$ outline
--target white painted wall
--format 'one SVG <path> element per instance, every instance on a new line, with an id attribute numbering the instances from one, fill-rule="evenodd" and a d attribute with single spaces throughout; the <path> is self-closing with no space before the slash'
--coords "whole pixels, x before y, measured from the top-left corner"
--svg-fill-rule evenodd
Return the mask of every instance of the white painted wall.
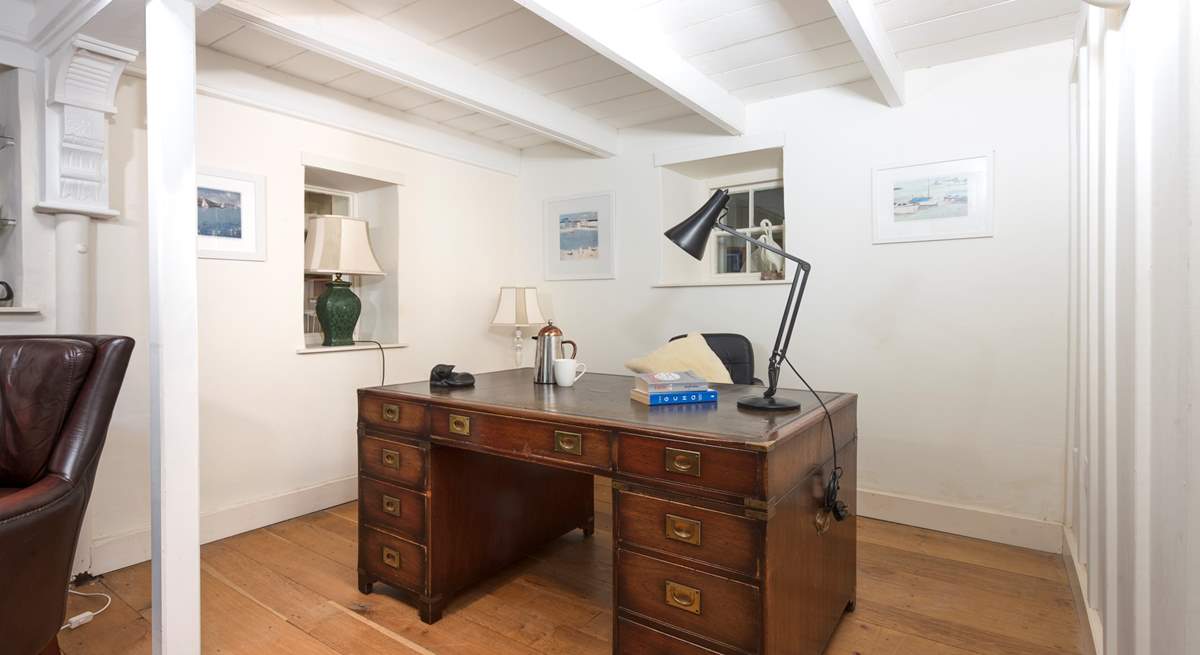
<path id="1" fill-rule="evenodd" d="M 0 278 L 9 282 L 17 293 L 17 304 L 38 308 L 38 314 L 6 314 L 0 317 L 0 334 L 30 334 L 55 332 L 55 220 L 53 216 L 35 213 L 33 209 L 38 199 L 38 151 L 40 144 L 36 74 L 30 70 L 15 69 L 0 73 L 0 124 L 5 125 L 6 135 L 15 137 L 16 145 L 0 153 L 0 182 L 3 186 L 0 196 L 4 198 L 5 215 L 18 219 L 18 226 L 0 231 Z"/>
<path id="2" fill-rule="evenodd" d="M 894 110 L 880 103 L 871 82 L 803 94 L 750 106 L 750 133 L 785 131 L 784 172 L 789 248 L 814 266 L 790 357 L 815 386 L 860 393 L 860 475 L 862 512 L 1052 550 L 1060 546 L 1063 511 L 1066 348 L 1067 98 L 1065 75 L 1072 49 L 1065 42 L 908 73 L 909 103 Z M 522 284 L 541 280 L 540 222 L 545 198 L 598 191 L 616 191 L 617 280 L 540 283 L 552 297 L 552 314 L 593 371 L 621 372 L 624 361 L 688 330 L 742 332 L 755 344 L 761 377 L 786 295 L 786 286 L 656 288 L 663 227 L 684 217 L 662 217 L 661 178 L 652 161 L 653 152 L 731 137 L 696 137 L 697 122 L 623 131 L 623 155 L 609 160 L 592 160 L 549 147 L 527 152 L 521 177 L 517 230 L 522 234 Z M 995 152 L 995 238 L 872 246 L 869 191 L 873 166 L 921 162 Z M 784 373 L 785 385 L 799 385 L 791 373 Z"/>
<path id="3" fill-rule="evenodd" d="M 474 372 L 504 368 L 511 364 L 510 335 L 488 329 L 498 287 L 506 280 L 514 236 L 510 233 L 517 183 L 514 177 L 378 140 L 212 97 L 198 96 L 198 165 L 266 176 L 267 261 L 200 260 L 201 537 L 209 540 L 348 500 L 356 496 L 356 388 L 379 384 L 379 353 L 374 351 L 297 355 L 302 344 L 303 152 L 399 172 L 404 176 L 400 235 L 400 340 L 411 347 L 388 351 L 388 382 L 423 380 L 435 363 L 453 363 Z M 144 81 L 126 77 L 118 94 L 118 113 L 111 129 L 113 206 L 122 212 L 120 219 L 96 226 L 96 324 L 99 331 L 132 335 L 139 343 L 114 418 L 92 500 L 95 574 L 147 558 L 149 549 L 147 297 L 147 261 Z"/>

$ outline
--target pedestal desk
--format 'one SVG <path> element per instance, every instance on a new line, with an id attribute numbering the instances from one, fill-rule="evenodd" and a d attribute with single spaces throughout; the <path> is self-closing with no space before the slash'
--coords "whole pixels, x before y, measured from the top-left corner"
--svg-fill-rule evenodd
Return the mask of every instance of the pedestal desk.
<path id="1" fill-rule="evenodd" d="M 802 400 L 802 410 L 777 414 L 739 410 L 735 400 L 762 388 L 720 384 L 720 403 L 650 408 L 629 399 L 632 377 L 587 373 L 572 389 L 534 384 L 530 368 L 477 375 L 474 389 L 432 390 L 427 382 L 360 389 L 358 426 L 360 477 L 359 586 L 365 594 L 379 581 L 406 592 L 426 623 L 436 622 L 453 596 L 574 528 L 593 532 L 593 475 L 613 478 L 614 652 L 636 654 L 722 654 L 809 655 L 821 653 L 843 613 L 854 608 L 856 531 L 853 516 L 820 532 L 816 526 L 834 450 L 823 411 L 811 393 L 786 390 L 780 394 Z M 856 491 L 856 395 L 820 392 L 832 416 L 843 472 L 841 498 L 854 510 Z"/>

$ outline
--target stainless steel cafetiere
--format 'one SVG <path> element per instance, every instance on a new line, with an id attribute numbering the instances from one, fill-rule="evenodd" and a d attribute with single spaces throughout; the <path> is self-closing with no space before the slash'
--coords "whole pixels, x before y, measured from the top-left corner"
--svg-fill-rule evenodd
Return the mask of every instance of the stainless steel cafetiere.
<path id="1" fill-rule="evenodd" d="M 574 341 L 563 339 L 563 332 L 550 321 L 533 339 L 537 342 L 536 348 L 534 370 L 535 377 L 534 382 L 538 384 L 551 384 L 555 383 L 554 368 L 554 360 L 562 358 L 575 359 L 577 354 L 577 347 Z M 568 344 L 572 347 L 572 352 L 569 358 L 564 354 L 563 347 Z"/>

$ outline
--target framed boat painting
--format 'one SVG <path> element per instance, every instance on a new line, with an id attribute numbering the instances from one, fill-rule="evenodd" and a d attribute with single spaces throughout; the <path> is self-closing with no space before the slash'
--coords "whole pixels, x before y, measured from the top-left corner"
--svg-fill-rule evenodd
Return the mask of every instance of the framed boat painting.
<path id="1" fill-rule="evenodd" d="M 229 171 L 203 168 L 197 171 L 197 256 L 201 258 L 266 261 L 266 242 L 265 177 Z"/>
<path id="2" fill-rule="evenodd" d="M 615 279 L 613 192 L 599 193 L 547 200 L 544 209 L 544 275 L 546 280 Z"/>
<path id="3" fill-rule="evenodd" d="M 993 156 L 989 155 L 913 165 L 878 168 L 873 171 L 873 240 L 874 244 L 989 237 L 993 236 Z"/>

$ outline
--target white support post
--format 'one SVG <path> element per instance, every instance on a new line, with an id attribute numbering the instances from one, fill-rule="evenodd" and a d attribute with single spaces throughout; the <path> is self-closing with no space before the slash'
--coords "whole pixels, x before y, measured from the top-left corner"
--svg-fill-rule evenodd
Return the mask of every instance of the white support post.
<path id="1" fill-rule="evenodd" d="M 195 175 L 195 8 L 190 0 L 146 0 L 147 84 L 147 130 L 150 276 L 151 448 L 153 647 L 154 655 L 195 655 L 200 653 L 200 590 L 198 456 L 198 361 Z"/>

